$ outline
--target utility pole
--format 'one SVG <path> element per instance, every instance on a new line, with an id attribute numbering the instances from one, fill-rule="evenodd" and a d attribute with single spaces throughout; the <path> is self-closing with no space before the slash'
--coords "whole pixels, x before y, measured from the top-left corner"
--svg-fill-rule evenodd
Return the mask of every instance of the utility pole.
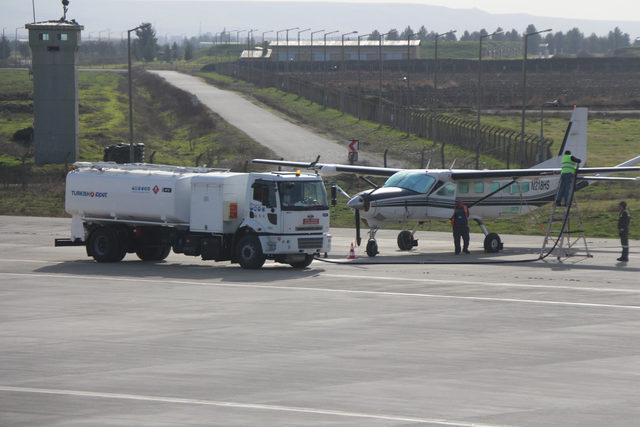
<path id="1" fill-rule="evenodd" d="M 268 50 L 265 43 L 265 35 L 269 33 L 273 33 L 275 31 L 273 30 L 268 30 L 270 31 L 266 31 L 262 32 L 262 50 L 263 48 L 262 55 L 262 86 L 266 85 L 265 84 L 265 80 L 266 66 Z"/>
<path id="2" fill-rule="evenodd" d="M 489 34 L 480 34 L 478 57 L 478 77 L 477 100 L 476 132 L 476 143 L 475 164 L 475 168 L 479 170 L 479 163 L 481 147 L 481 113 L 483 96 L 482 75 L 482 65 L 483 43 L 483 39 L 499 34 L 503 33 L 503 29 Z"/>
<path id="3" fill-rule="evenodd" d="M 357 54 L 358 58 L 357 72 L 358 84 L 358 107 L 357 112 L 358 120 L 361 120 L 361 105 L 362 99 L 361 76 L 361 39 L 367 37 L 371 36 L 371 34 L 367 34 L 363 35 L 359 35 L 358 38 Z"/>
<path id="4" fill-rule="evenodd" d="M 455 34 L 458 30 L 452 30 L 445 33 L 440 34 L 436 32 L 435 39 L 435 44 L 434 63 L 435 61 L 434 68 L 434 90 L 437 90 L 438 76 L 438 41 L 440 37 L 444 37 L 451 34 Z"/>
<path id="5" fill-rule="evenodd" d="M 323 57 L 324 55 L 323 78 L 323 108 L 326 108 L 326 104 L 327 78 L 326 79 L 328 61 L 327 54 L 327 36 L 332 34 L 339 33 L 339 29 L 331 32 L 324 34 L 324 50 Z"/>
<path id="6" fill-rule="evenodd" d="M 521 120 L 520 143 L 520 151 L 521 155 L 520 162 L 526 161 L 525 156 L 525 119 L 527 99 L 527 67 L 528 45 L 528 38 L 532 36 L 552 31 L 552 29 L 548 29 L 524 34 L 524 51 L 522 65 L 522 105 Z"/>
<path id="7" fill-rule="evenodd" d="M 383 44 L 382 42 L 384 37 L 390 33 L 379 34 L 379 77 L 378 116 L 378 120 L 382 126 L 382 116 L 383 94 L 383 61 L 384 63 L 383 54 Z"/>
<path id="8" fill-rule="evenodd" d="M 296 60 L 299 61 L 300 61 L 302 57 L 301 52 L 302 54 L 300 35 L 303 33 L 311 30 L 311 28 L 306 28 L 308 29 L 304 29 L 297 32 L 297 56 Z"/>
<path id="9" fill-rule="evenodd" d="M 325 32 L 324 28 L 323 30 L 314 31 L 310 33 L 310 61 L 311 63 L 314 62 L 313 49 L 313 47 L 314 35 L 320 33 Z M 311 70 L 313 64 L 310 64 L 310 68 L 309 69 Z"/>
<path id="10" fill-rule="evenodd" d="M 137 31 L 139 29 L 146 28 L 150 26 L 150 24 L 146 24 L 127 30 L 128 62 L 128 84 L 129 118 L 129 129 L 130 163 L 134 163 L 135 158 L 134 153 L 134 147 L 133 143 L 134 139 L 133 116 L 133 102 L 132 79 L 132 71 L 131 48 L 131 32 Z"/>

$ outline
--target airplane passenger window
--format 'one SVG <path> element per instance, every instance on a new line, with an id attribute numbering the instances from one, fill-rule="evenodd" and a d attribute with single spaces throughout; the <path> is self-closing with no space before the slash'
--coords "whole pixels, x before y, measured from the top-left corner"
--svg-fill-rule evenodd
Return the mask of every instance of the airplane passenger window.
<path id="1" fill-rule="evenodd" d="M 519 183 L 514 183 L 511 187 L 511 193 L 516 194 L 525 193 L 529 191 L 530 191 L 530 183 L 528 182 L 523 182 Z"/>
<path id="2" fill-rule="evenodd" d="M 483 193 L 484 191 L 484 182 L 475 182 L 474 185 L 474 192 L 477 193 Z"/>
<path id="3" fill-rule="evenodd" d="M 462 182 L 458 183 L 458 193 L 463 194 L 467 194 L 469 191 L 469 183 L 467 182 Z"/>

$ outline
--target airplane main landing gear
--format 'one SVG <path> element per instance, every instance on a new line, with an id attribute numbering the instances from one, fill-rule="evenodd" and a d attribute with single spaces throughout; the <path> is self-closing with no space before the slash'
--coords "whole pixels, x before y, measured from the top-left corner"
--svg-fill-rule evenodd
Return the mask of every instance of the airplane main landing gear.
<path id="1" fill-rule="evenodd" d="M 485 252 L 490 253 L 496 253 L 503 250 L 504 246 L 499 235 L 496 233 L 490 233 L 488 229 L 480 219 L 474 218 L 477 224 L 479 225 L 485 236 L 484 243 L 484 248 Z"/>
<path id="2" fill-rule="evenodd" d="M 485 252 L 490 253 L 496 253 L 503 249 L 503 244 L 498 234 L 496 233 L 490 233 L 485 236 L 484 245 Z"/>
<path id="3" fill-rule="evenodd" d="M 398 234 L 397 241 L 398 246 L 400 250 L 405 251 L 409 251 L 418 245 L 418 241 L 414 237 L 414 231 L 404 230 Z"/>

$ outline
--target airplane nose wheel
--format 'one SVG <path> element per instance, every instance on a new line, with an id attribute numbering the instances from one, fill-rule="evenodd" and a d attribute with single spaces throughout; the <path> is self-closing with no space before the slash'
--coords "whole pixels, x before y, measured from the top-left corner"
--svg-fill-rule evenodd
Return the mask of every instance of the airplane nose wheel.
<path id="1" fill-rule="evenodd" d="M 378 246 L 376 240 L 372 239 L 369 239 L 367 243 L 366 248 L 366 252 L 369 257 L 374 257 L 379 253 L 378 250 Z"/>

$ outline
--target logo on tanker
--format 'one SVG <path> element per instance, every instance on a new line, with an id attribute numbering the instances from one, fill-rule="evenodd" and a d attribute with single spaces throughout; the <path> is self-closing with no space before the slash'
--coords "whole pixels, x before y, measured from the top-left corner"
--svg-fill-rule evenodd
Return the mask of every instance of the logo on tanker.
<path id="1" fill-rule="evenodd" d="M 149 186 L 140 186 L 136 185 L 131 187 L 132 192 L 137 193 L 147 193 L 151 191 L 151 187 Z"/>
<path id="2" fill-rule="evenodd" d="M 97 198 L 107 198 L 109 193 L 105 192 L 85 191 L 80 191 L 72 190 L 72 196 L 80 197 Z"/>
<path id="3" fill-rule="evenodd" d="M 158 186 L 156 185 L 155 185 L 152 190 L 155 193 L 153 194 L 157 194 L 160 190 Z"/>

